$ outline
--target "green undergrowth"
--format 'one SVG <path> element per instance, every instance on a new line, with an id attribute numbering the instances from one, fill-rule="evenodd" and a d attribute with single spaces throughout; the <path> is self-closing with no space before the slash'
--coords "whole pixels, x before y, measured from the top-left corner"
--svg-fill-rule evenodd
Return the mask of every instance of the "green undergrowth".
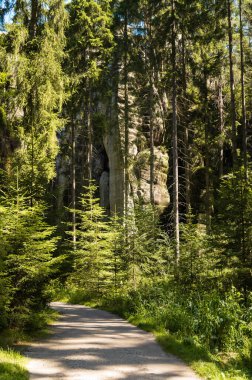
<path id="1" fill-rule="evenodd" d="M 29 379 L 28 373 L 25 367 L 25 358 L 19 353 L 13 350 L 9 349 L 0 349 L 0 380 L 25 380 Z"/>
<path id="2" fill-rule="evenodd" d="M 46 338 L 50 333 L 50 324 L 58 318 L 58 312 L 48 308 L 41 312 L 33 314 L 27 322 L 26 326 L 20 327 L 13 327 L 0 331 L 0 380 L 29 380 L 29 375 L 26 366 L 26 358 L 21 354 L 27 347 L 31 341 Z"/>
<path id="3" fill-rule="evenodd" d="M 252 352 L 249 338 L 246 351 L 240 342 L 240 345 L 243 349 L 238 350 L 227 349 L 228 345 L 234 344 L 232 339 L 236 338 L 236 332 L 233 332 L 233 326 L 231 326 L 230 331 L 225 331 L 225 337 L 220 336 L 220 341 L 223 345 L 222 350 L 220 346 L 217 350 L 217 344 L 211 347 L 204 343 L 204 338 L 193 334 L 189 327 L 190 314 L 186 315 L 185 311 L 182 307 L 175 310 L 175 305 L 170 305 L 157 297 L 157 293 L 155 289 L 156 298 L 147 296 L 136 294 L 129 296 L 119 296 L 111 298 L 93 298 L 86 296 L 79 290 L 75 290 L 71 289 L 67 298 L 67 293 L 61 294 L 61 300 L 75 304 L 84 304 L 88 306 L 103 309 L 121 316 L 133 324 L 144 330 L 151 332 L 155 335 L 158 342 L 166 352 L 173 354 L 180 358 L 190 366 L 202 379 L 211 380 L 247 380 L 252 379 L 251 352 Z M 223 313 L 227 313 L 227 321 L 224 314 L 222 317 L 225 325 L 232 316 L 225 309 L 225 304 L 222 302 Z M 210 323 L 211 319 L 205 309 L 205 313 L 203 320 L 208 318 Z M 229 299 L 227 308 L 230 308 L 233 301 Z M 184 325 L 184 331 L 181 326 Z"/>
<path id="4" fill-rule="evenodd" d="M 189 365 L 194 371 L 204 379 L 211 380 L 246 380 L 251 379 L 252 374 L 244 368 L 243 363 L 238 359 L 236 355 L 220 353 L 217 356 L 211 353 L 201 345 L 194 342 L 190 339 L 177 336 L 161 329 L 157 326 L 153 320 L 149 321 L 143 319 L 139 316 L 135 315 L 128 318 L 129 322 L 147 331 L 153 332 L 158 342 L 166 352 L 176 355 Z"/>

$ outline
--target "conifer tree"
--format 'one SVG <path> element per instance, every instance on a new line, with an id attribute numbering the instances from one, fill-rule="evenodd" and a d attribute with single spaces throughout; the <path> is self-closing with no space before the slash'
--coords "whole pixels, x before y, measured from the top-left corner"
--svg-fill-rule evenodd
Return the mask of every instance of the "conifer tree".
<path id="1" fill-rule="evenodd" d="M 19 166 L 20 176 L 24 185 L 29 188 L 31 204 L 34 198 L 41 198 L 49 182 L 55 175 L 55 158 L 58 150 L 58 146 L 56 133 L 62 125 L 60 114 L 63 98 L 63 75 L 61 65 L 63 55 L 65 15 L 64 2 L 52 0 L 46 5 L 40 4 L 35 0 L 22 6 L 20 3 L 16 3 L 14 21 L 10 28 L 6 42 L 8 53 L 7 60 L 8 64 L 7 69 L 10 74 L 10 84 L 13 89 L 13 107 L 15 112 L 11 120 L 13 127 L 17 130 L 17 134 L 20 144 L 12 163 L 13 167 Z"/>
<path id="2" fill-rule="evenodd" d="M 73 239 L 75 239 L 76 216 L 74 211 L 76 207 L 76 197 L 84 183 L 84 178 L 92 179 L 93 139 L 93 97 L 110 56 L 113 45 L 113 36 L 110 29 L 112 23 L 110 0 L 99 1 L 89 0 L 77 0 L 68 5 L 69 15 L 69 24 L 66 32 L 67 40 L 67 58 L 65 62 L 65 69 L 69 78 L 68 85 L 69 97 L 66 106 L 65 111 L 69 118 L 68 128 L 71 130 L 71 195 L 72 219 Z M 78 163 L 81 163 L 81 170 Z"/>
<path id="3" fill-rule="evenodd" d="M 252 259 L 252 252 L 251 231 L 252 221 L 251 217 L 252 213 L 252 195 L 251 176 L 249 172 L 247 178 L 245 175 L 245 169 L 242 168 L 237 171 L 229 174 L 223 177 L 219 193 L 219 198 L 217 201 L 218 213 L 215 218 L 216 244 L 219 249 L 220 254 L 219 259 L 219 264 L 223 269 L 227 271 L 227 276 L 231 276 L 230 280 L 244 292 L 244 296 L 247 297 L 248 291 L 252 288 L 250 271 Z"/>
<path id="4" fill-rule="evenodd" d="M 117 238 L 117 232 L 113 229 L 109 221 L 106 221 L 105 210 L 99 204 L 99 199 L 94 196 L 97 189 L 95 185 L 90 183 L 88 187 L 84 187 L 84 192 L 81 197 L 79 204 L 80 208 L 75 210 L 78 221 L 76 227 L 76 248 L 74 251 L 74 272 L 72 282 L 78 286 L 83 288 L 86 293 L 90 293 L 94 295 L 99 296 L 109 289 L 112 289 L 115 282 L 115 269 L 114 242 Z M 112 225 L 115 229 L 116 224 Z"/>
<path id="5" fill-rule="evenodd" d="M 40 205 L 33 205 L 33 207 L 29 207 L 29 200 L 23 196 L 19 188 L 13 189 L 12 196 L 1 196 L 0 215 L 1 224 L 0 228 L 1 276 L 1 286 L 5 286 L 6 297 L 5 295 L 4 313 L 9 324 L 16 325 L 23 327 L 29 320 L 31 313 L 42 309 L 48 301 L 45 290 L 48 284 L 49 279 L 55 269 L 56 262 L 52 255 L 55 250 L 58 238 L 53 236 L 55 231 L 55 227 L 51 227 L 45 222 L 44 213 L 44 208 Z M 0 289 L 2 294 L 3 288 Z"/>

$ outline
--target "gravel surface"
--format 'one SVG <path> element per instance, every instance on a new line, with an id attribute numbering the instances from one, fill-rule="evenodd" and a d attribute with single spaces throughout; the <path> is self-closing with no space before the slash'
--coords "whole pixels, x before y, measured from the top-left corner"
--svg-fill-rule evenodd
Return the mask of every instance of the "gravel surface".
<path id="1" fill-rule="evenodd" d="M 40 342 L 32 344 L 26 353 L 29 360 L 28 368 L 31 380 L 46 380 L 50 379 L 75 380 L 108 380 L 113 379 L 138 380 L 163 379 L 176 380 L 180 379 L 189 380 L 195 380 L 200 379 L 186 365 L 174 356 L 166 354 L 155 341 L 154 336 L 131 325 L 126 321 L 107 312 L 77 305 L 71 305 L 60 303 L 53 303 L 52 307 L 61 312 L 61 318 L 53 325 L 53 333 L 51 337 Z"/>

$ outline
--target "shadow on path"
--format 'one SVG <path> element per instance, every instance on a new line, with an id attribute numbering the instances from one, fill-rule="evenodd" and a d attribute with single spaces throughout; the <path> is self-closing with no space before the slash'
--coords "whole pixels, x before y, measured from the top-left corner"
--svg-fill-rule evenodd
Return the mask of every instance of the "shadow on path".
<path id="1" fill-rule="evenodd" d="M 54 334 L 49 338 L 41 342 L 33 344 L 25 354 L 30 359 L 28 367 L 32 380 L 62 379 L 67 380 L 101 380 L 118 379 L 132 380 L 163 379 L 176 380 L 181 379 L 194 380 L 198 379 L 190 369 L 176 357 L 166 354 L 159 346 L 152 335 L 137 328 L 120 318 L 107 312 L 77 305 L 68 305 L 54 302 L 53 307 L 60 312 L 62 316 L 53 326 Z"/>

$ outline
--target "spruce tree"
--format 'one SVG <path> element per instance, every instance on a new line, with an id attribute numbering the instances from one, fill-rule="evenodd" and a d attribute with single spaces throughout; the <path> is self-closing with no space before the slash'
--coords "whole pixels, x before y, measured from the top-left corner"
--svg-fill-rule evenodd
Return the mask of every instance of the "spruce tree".
<path id="1" fill-rule="evenodd" d="M 90 183 L 88 187 L 84 187 L 84 192 L 81 196 L 78 209 L 73 210 L 76 214 L 77 218 L 76 231 L 76 240 L 74 253 L 74 273 L 71 281 L 86 293 L 95 296 L 100 296 L 113 287 L 115 283 L 115 258 L 114 254 L 115 242 L 117 238 L 117 232 L 113 229 L 111 223 L 106 218 L 104 209 L 99 204 L 99 198 L 94 197 L 98 187 Z M 116 227 L 115 222 L 113 227 Z"/>
<path id="2" fill-rule="evenodd" d="M 55 269 L 56 262 L 53 258 L 53 253 L 56 249 L 57 237 L 53 236 L 55 232 L 55 228 L 48 225 L 45 220 L 44 214 L 45 210 L 42 206 L 37 204 L 29 208 L 29 200 L 20 191 L 20 189 L 13 189 L 13 196 L 1 196 L 0 215 L 1 224 L 0 233 L 0 249 L 1 255 L 0 259 L 1 271 L 1 293 L 3 293 L 3 285 L 5 289 L 4 305 L 1 305 L 4 310 L 5 317 L 9 325 L 24 327 L 30 320 L 30 316 L 32 312 L 38 311 L 44 308 L 48 300 L 46 293 L 48 282 Z"/>
<path id="3" fill-rule="evenodd" d="M 219 250 L 219 265 L 223 270 L 230 282 L 235 284 L 242 290 L 246 298 L 251 290 L 252 286 L 250 269 L 252 264 L 252 242 L 251 238 L 252 218 L 252 195 L 251 176 L 250 172 L 246 178 L 245 174 L 245 169 L 242 168 L 237 171 L 224 176 L 222 180 L 217 203 L 218 212 L 215 219 L 216 243 Z"/>
<path id="4" fill-rule="evenodd" d="M 57 132 L 63 125 L 60 115 L 64 94 L 64 79 L 61 65 L 63 56 L 64 40 L 64 29 L 66 17 L 63 1 L 50 0 L 48 4 L 38 4 L 37 0 L 33 0 L 24 4 L 16 2 L 14 20 L 9 27 L 6 43 L 8 52 L 7 59 L 7 69 L 10 75 L 10 85 L 12 89 L 12 101 L 13 115 L 10 119 L 10 123 L 16 134 L 19 144 L 11 164 L 15 174 L 17 166 L 20 173 L 20 180 L 25 187 L 29 189 L 31 205 L 35 199 L 41 199 L 48 184 L 55 177 L 55 160 L 58 150 Z"/>

